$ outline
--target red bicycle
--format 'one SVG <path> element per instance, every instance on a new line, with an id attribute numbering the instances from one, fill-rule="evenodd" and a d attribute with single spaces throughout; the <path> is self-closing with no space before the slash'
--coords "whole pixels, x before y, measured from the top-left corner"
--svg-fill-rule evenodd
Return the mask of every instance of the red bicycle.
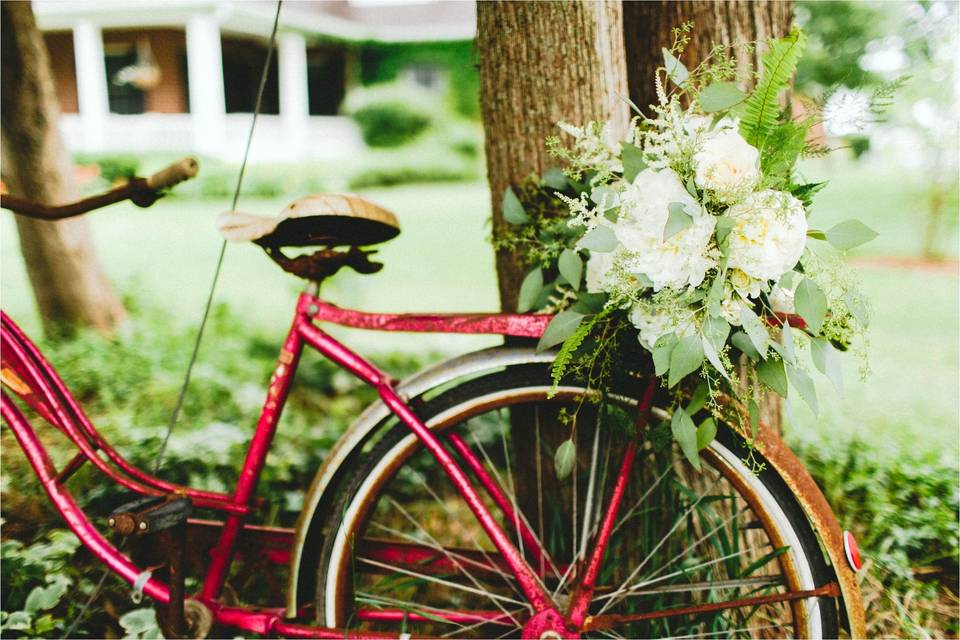
<path id="1" fill-rule="evenodd" d="M 719 424 L 715 440 L 701 453 L 703 471 L 696 471 L 654 427 L 668 416 L 659 386 L 641 357 L 616 391 L 601 399 L 585 382 L 572 376 L 551 393 L 549 366 L 555 355 L 526 346 L 507 346 L 466 354 L 398 381 L 320 329 L 321 322 L 381 331 L 477 333 L 539 338 L 551 316 L 499 314 L 385 315 L 338 308 L 319 297 L 320 283 L 345 266 L 367 274 L 379 268 L 361 248 L 396 237 L 400 228 L 391 212 L 355 195 L 327 194 L 298 199 L 278 219 L 228 213 L 220 222 L 225 236 L 255 241 L 285 270 L 306 279 L 233 492 L 217 493 L 173 484 L 133 466 L 101 436 L 46 358 L 7 315 L 2 315 L 2 413 L 53 503 L 81 542 L 114 572 L 160 605 L 162 628 L 167 636 L 203 637 L 221 628 L 286 637 L 685 637 L 836 638 L 844 628 L 855 638 L 864 634 L 863 612 L 855 571 L 859 562 L 850 536 L 842 532 L 816 484 L 775 433 L 763 427 L 750 448 L 735 421 Z M 312 348 L 378 391 L 380 400 L 360 414 L 317 471 L 295 530 L 267 527 L 255 523 L 262 506 L 256 487 L 304 347 Z M 187 160 L 158 175 L 65 207 L 44 208 L 4 196 L 2 206 L 22 215 L 51 218 L 75 215 L 126 198 L 147 206 L 166 189 L 196 173 L 196 163 Z M 286 599 L 263 607 L 231 603 L 223 590 L 234 565 L 245 556 L 288 568 Z M 136 498 L 107 514 L 88 514 L 78 507 L 67 486 L 71 475 L 89 463 Z M 63 468 L 55 468 L 33 425 L 37 418 L 54 426 L 79 449 Z M 560 429 L 565 440 L 573 428 L 577 445 L 570 473 L 558 474 L 553 461 Z M 107 538 L 112 533 L 156 542 L 131 559 Z M 185 574 L 201 578 L 198 592 L 185 593 Z M 285 247 L 307 248 L 303 255 L 288 258 Z M 205 560 L 199 570 L 189 558 Z"/>

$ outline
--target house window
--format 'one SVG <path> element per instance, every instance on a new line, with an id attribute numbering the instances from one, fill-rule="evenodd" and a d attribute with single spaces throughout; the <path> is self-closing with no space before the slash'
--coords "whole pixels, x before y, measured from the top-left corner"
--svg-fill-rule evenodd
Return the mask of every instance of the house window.
<path id="1" fill-rule="evenodd" d="M 267 49 L 265 45 L 257 41 L 245 39 L 223 37 L 222 45 L 223 75 L 226 113 L 250 113 L 254 111 L 263 66 L 267 56 Z M 264 88 L 260 113 L 274 115 L 279 114 L 279 98 L 277 56 L 273 55 L 271 59 Z"/>
<path id="2" fill-rule="evenodd" d="M 108 102 L 110 112 L 117 114 L 144 114 L 145 99 L 143 91 L 130 82 L 124 80 L 121 73 L 118 78 L 119 71 L 137 64 L 138 58 L 135 48 L 131 46 L 126 46 L 119 48 L 108 48 L 105 52 L 105 66 L 107 77 Z"/>
<path id="3" fill-rule="evenodd" d="M 308 83 L 309 111 L 310 115 L 327 116 L 337 115 L 345 93 L 345 74 L 346 68 L 344 50 L 324 47 L 308 50 Z"/>

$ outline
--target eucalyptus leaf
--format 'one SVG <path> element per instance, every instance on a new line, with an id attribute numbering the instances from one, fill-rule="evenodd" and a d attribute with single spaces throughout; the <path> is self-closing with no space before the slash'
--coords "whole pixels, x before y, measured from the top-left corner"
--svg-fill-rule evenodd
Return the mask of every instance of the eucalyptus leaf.
<path id="1" fill-rule="evenodd" d="M 556 449 L 554 462 L 556 474 L 559 480 L 563 480 L 570 475 L 574 468 L 576 460 L 576 449 L 575 444 L 571 439 L 567 439 Z"/>
<path id="2" fill-rule="evenodd" d="M 537 346 L 537 351 L 541 351 L 549 348 L 561 343 L 575 331 L 586 316 L 583 314 L 569 309 L 561 312 L 552 319 L 545 330 Z"/>
<path id="3" fill-rule="evenodd" d="M 804 319 L 811 334 L 815 335 L 820 332 L 827 313 L 827 301 L 825 295 L 816 283 L 806 276 L 799 283 L 795 292 L 794 302 L 797 313 Z"/>
<path id="4" fill-rule="evenodd" d="M 559 272 L 575 290 L 579 290 L 583 268 L 583 262 L 577 252 L 568 248 L 563 251 L 560 256 L 558 262 Z"/>
<path id="5" fill-rule="evenodd" d="M 818 404 L 814 382 L 807 373 L 801 369 L 791 365 L 787 365 L 786 368 L 788 378 L 792 386 L 794 387 L 810 408 L 814 415 L 818 415 Z"/>
<path id="6" fill-rule="evenodd" d="M 698 470 L 700 470 L 700 462 L 698 452 L 698 446 L 697 429 L 690 417 L 682 408 L 678 407 L 674 412 L 671 422 L 671 431 L 674 437 L 688 461 Z"/>
<path id="7" fill-rule="evenodd" d="M 528 223 L 530 219 L 512 188 L 507 187 L 504 192 L 502 203 L 502 210 L 504 219 L 510 224 L 519 225 L 523 225 Z"/>
<path id="8" fill-rule="evenodd" d="M 828 378 L 834 386 L 838 393 L 842 395 L 844 389 L 841 363 L 836 351 L 829 341 L 821 338 L 811 338 L 810 342 L 811 348 L 811 358 L 816 368 Z"/>
<path id="9" fill-rule="evenodd" d="M 521 285 L 518 298 L 517 309 L 518 313 L 524 313 L 533 308 L 544 286 L 543 273 L 539 267 L 531 271 L 524 279 Z"/>
<path id="10" fill-rule="evenodd" d="M 556 190 L 563 190 L 567 188 L 568 184 L 567 178 L 561 169 L 554 167 L 548 169 L 542 174 L 541 181 L 543 185 Z"/>
<path id="11" fill-rule="evenodd" d="M 741 325 L 743 329 L 749 337 L 759 356 L 765 359 L 769 343 L 769 333 L 766 327 L 757 315 L 753 311 L 746 307 L 742 307 L 740 315 Z"/>
<path id="12" fill-rule="evenodd" d="M 810 238 L 823 241 L 826 241 L 827 239 L 825 232 L 819 230 L 813 229 L 809 229 L 806 235 Z"/>
<path id="13" fill-rule="evenodd" d="M 704 407 L 710 394 L 709 386 L 707 385 L 706 381 L 702 381 L 696 388 L 691 396 L 686 409 L 689 415 L 694 415 Z"/>
<path id="14" fill-rule="evenodd" d="M 662 53 L 664 61 L 664 65 L 668 76 L 676 85 L 680 86 L 684 85 L 689 76 L 689 72 L 685 65 L 668 50 L 662 47 Z"/>
<path id="15" fill-rule="evenodd" d="M 746 99 L 746 94 L 739 89 L 735 83 L 729 82 L 714 82 L 701 91 L 699 95 L 699 99 L 701 108 L 705 113 L 720 111 L 731 108 Z"/>
<path id="16" fill-rule="evenodd" d="M 605 292 L 591 293 L 581 291 L 578 296 L 577 310 L 587 314 L 599 313 L 605 306 L 609 296 Z"/>
<path id="17" fill-rule="evenodd" d="M 702 344 L 705 357 L 710 363 L 725 379 L 730 380 L 730 377 L 723 364 L 716 349 L 710 340 L 705 335 L 702 340 Z"/>
<path id="18" fill-rule="evenodd" d="M 647 167 L 646 163 L 643 158 L 642 151 L 638 146 L 625 142 L 622 145 L 622 155 L 621 157 L 624 170 L 623 176 L 625 180 L 632 183 L 636 176 Z"/>
<path id="19" fill-rule="evenodd" d="M 672 388 L 686 376 L 700 368 L 704 358 L 704 353 L 701 338 L 696 335 L 690 335 L 681 339 L 671 353 L 668 386 Z"/>
<path id="20" fill-rule="evenodd" d="M 653 288 L 653 282 L 648 275 L 638 272 L 632 272 L 630 275 L 637 280 L 638 286 L 642 288 Z"/>
<path id="21" fill-rule="evenodd" d="M 760 410 L 755 400 L 751 398 L 748 403 L 748 412 L 752 438 L 756 439 L 758 433 Z"/>
<path id="22" fill-rule="evenodd" d="M 711 416 L 703 421 L 697 429 L 697 446 L 698 450 L 702 450 L 708 447 L 715 437 L 717 433 L 717 425 L 715 420 Z"/>
<path id="23" fill-rule="evenodd" d="M 761 359 L 758 351 L 757 351 L 748 335 L 742 331 L 737 331 L 731 338 L 731 343 L 742 352 L 746 354 L 751 360 L 755 362 Z"/>
<path id="24" fill-rule="evenodd" d="M 695 200 L 699 200 L 699 198 L 693 174 L 687 178 L 684 184 L 686 190 Z"/>
<path id="25" fill-rule="evenodd" d="M 826 240 L 832 245 L 838 249 L 843 250 L 848 250 L 869 242 L 877 237 L 878 233 L 860 221 L 855 219 L 851 219 L 840 223 L 825 232 Z"/>
<path id="26" fill-rule="evenodd" d="M 715 228 L 715 233 L 718 245 L 722 247 L 726 245 L 726 241 L 735 224 L 735 220 L 727 216 L 719 216 L 716 221 Z"/>
<path id="27" fill-rule="evenodd" d="M 597 226 L 583 237 L 580 242 L 580 246 L 596 252 L 605 253 L 613 251 L 617 245 L 617 240 L 613 230 L 605 226 Z"/>
<path id="28" fill-rule="evenodd" d="M 772 357 L 760 362 L 756 369 L 759 380 L 770 388 L 782 397 L 787 397 L 788 393 L 788 385 L 783 360 Z"/>
<path id="29" fill-rule="evenodd" d="M 669 370 L 671 355 L 679 340 L 675 333 L 671 333 L 660 336 L 654 345 L 652 356 L 655 364 L 655 375 L 662 376 Z"/>
<path id="30" fill-rule="evenodd" d="M 618 205 L 619 199 L 619 191 L 607 185 L 602 185 L 594 188 L 591 193 L 590 198 L 598 207 L 602 206 L 604 211 L 612 208 Z"/>
<path id="31" fill-rule="evenodd" d="M 721 351 L 725 344 L 730 332 L 730 325 L 726 320 L 720 317 L 709 317 L 704 321 L 703 328 L 703 334 L 712 344 L 717 352 Z"/>
<path id="32" fill-rule="evenodd" d="M 783 322 L 781 333 L 784 350 L 782 355 L 787 362 L 796 363 L 795 345 L 794 340 L 793 331 L 789 322 Z"/>
<path id="33" fill-rule="evenodd" d="M 685 204 L 678 202 L 671 202 L 668 208 L 669 211 L 667 220 L 664 228 L 663 241 L 667 240 L 693 224 L 693 217 L 685 211 Z"/>

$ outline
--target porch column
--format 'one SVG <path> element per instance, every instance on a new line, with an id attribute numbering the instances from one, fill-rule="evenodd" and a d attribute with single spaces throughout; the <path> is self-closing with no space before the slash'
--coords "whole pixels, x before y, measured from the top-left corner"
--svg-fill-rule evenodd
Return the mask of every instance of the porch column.
<path id="1" fill-rule="evenodd" d="M 98 151 L 104 147 L 105 122 L 109 111 L 105 62 L 101 30 L 98 26 L 87 20 L 81 20 L 74 25 L 73 32 L 79 111 L 81 121 L 83 145 L 86 151 Z"/>
<path id="2" fill-rule="evenodd" d="M 199 153 L 222 156 L 224 152 L 225 130 L 225 106 L 222 59 L 219 25 L 214 15 L 199 14 L 189 17 L 186 26 L 186 36 L 189 100 L 194 149 Z"/>
<path id="3" fill-rule="evenodd" d="M 300 33 L 290 32 L 282 32 L 279 36 L 278 54 L 279 88 L 279 107 L 286 148 L 296 155 L 302 155 L 308 143 L 309 104 L 306 44 L 304 37 Z"/>

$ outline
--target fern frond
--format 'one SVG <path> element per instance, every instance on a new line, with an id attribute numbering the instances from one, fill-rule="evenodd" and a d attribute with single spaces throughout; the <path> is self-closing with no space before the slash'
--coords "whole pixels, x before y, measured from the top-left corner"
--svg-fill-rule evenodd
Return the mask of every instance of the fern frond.
<path id="1" fill-rule="evenodd" d="M 560 382 L 567 372 L 575 354 L 583 342 L 590 333 L 599 318 L 606 314 L 600 313 L 586 319 L 579 326 L 563 343 L 551 367 L 552 386 L 547 397 L 554 397 Z"/>
<path id="2" fill-rule="evenodd" d="M 780 108 L 778 97 L 781 91 L 788 86 L 794 74 L 806 44 L 806 36 L 800 29 L 794 29 L 788 36 L 771 42 L 770 49 L 761 59 L 763 69 L 759 82 L 744 104 L 740 125 L 741 134 L 753 146 L 760 148 L 777 125 Z"/>

